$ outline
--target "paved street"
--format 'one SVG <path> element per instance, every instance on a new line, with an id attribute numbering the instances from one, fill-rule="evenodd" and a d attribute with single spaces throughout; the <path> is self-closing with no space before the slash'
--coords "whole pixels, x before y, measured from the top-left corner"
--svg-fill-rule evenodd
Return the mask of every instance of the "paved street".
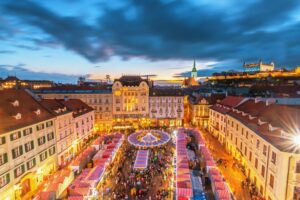
<path id="1" fill-rule="evenodd" d="M 219 141 L 206 131 L 205 130 L 201 130 L 201 131 L 210 150 L 215 160 L 222 159 L 227 161 L 226 165 L 222 164 L 218 166 L 227 183 L 228 183 L 231 189 L 237 200 L 247 200 L 251 199 L 249 192 L 242 188 L 241 186 L 241 182 L 246 178 L 244 174 L 243 174 L 239 168 L 233 167 L 234 160 L 232 156 L 227 153 L 225 149 L 219 142 Z"/>

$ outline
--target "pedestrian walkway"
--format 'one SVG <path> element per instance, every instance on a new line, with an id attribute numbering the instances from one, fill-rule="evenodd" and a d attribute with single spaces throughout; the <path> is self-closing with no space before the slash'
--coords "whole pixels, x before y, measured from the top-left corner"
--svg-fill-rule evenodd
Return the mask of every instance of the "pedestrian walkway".
<path id="1" fill-rule="evenodd" d="M 251 199 L 249 192 L 247 191 L 241 187 L 242 183 L 246 178 L 246 176 L 242 173 L 240 169 L 234 167 L 234 160 L 232 156 L 226 152 L 225 147 L 221 145 L 218 140 L 211 135 L 211 134 L 204 130 L 201 130 L 202 134 L 205 139 L 207 146 L 212 154 L 213 158 L 217 161 L 217 160 L 222 159 L 226 161 L 226 164 L 222 164 L 218 166 L 219 169 L 224 177 L 226 181 L 229 185 L 232 192 L 237 200 L 247 200 Z"/>

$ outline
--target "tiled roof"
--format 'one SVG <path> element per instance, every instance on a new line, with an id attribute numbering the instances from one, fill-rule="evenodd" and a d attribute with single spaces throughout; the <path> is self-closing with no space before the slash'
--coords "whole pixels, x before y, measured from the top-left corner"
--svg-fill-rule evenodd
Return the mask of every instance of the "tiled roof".
<path id="1" fill-rule="evenodd" d="M 50 113 L 40 104 L 28 93 L 24 90 L 5 89 L 7 90 L 0 90 L 0 134 L 30 125 L 55 117 Z M 20 114 L 18 119 L 17 115 L 18 112 Z M 14 103 L 16 105 L 13 105 L 13 101 Z"/>
<path id="2" fill-rule="evenodd" d="M 220 104 L 226 106 L 230 107 L 234 107 L 240 104 L 245 98 L 246 97 L 234 96 L 228 96 L 220 102 Z"/>
<path id="3" fill-rule="evenodd" d="M 64 114 L 71 112 L 71 110 L 70 110 L 63 104 L 58 100 L 56 99 L 43 99 L 39 101 L 41 104 L 43 106 L 50 112 L 54 115 L 56 116 Z"/>
<path id="4" fill-rule="evenodd" d="M 297 134 L 297 130 L 300 131 L 300 106 L 292 105 L 282 105 L 274 104 L 268 105 L 264 102 L 256 102 L 253 100 L 248 100 L 236 108 L 237 111 L 232 110 L 227 114 L 238 120 L 246 126 L 255 132 L 260 136 L 269 142 L 282 151 L 289 152 L 293 152 L 291 140 L 293 134 Z M 252 117 L 250 119 L 249 115 Z"/>
<path id="5" fill-rule="evenodd" d="M 78 99 L 68 99 L 66 100 L 59 100 L 61 103 L 62 104 L 66 106 L 67 108 L 73 112 L 73 116 L 76 117 L 87 113 L 93 111 L 93 108 L 89 106 L 80 100 Z"/>

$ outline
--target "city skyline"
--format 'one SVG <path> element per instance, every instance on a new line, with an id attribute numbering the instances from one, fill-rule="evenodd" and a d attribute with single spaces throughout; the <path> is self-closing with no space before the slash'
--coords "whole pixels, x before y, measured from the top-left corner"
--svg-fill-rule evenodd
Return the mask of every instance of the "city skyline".
<path id="1" fill-rule="evenodd" d="M 300 20 L 299 9 L 299 2 L 295 0 L 286 2 L 280 1 L 253 1 L 242 4 L 234 0 L 228 0 L 221 3 L 214 3 L 210 1 L 186 1 L 182 2 L 169 0 L 159 1 L 115 1 L 111 4 L 99 1 L 82 2 L 62 1 L 41 2 L 37 1 L 22 1 L 17 4 L 7 1 L 1 1 L 0 8 L 3 14 L 0 18 L 2 31 L 0 35 L 0 77 L 4 78 L 8 75 L 16 75 L 24 79 L 47 79 L 64 82 L 75 82 L 79 76 L 86 75 L 91 78 L 104 78 L 107 73 L 113 78 L 117 78 L 124 74 L 156 74 L 158 79 L 171 79 L 176 75 L 183 75 L 190 70 L 194 59 L 197 61 L 198 76 L 206 76 L 216 72 L 241 69 L 243 61 L 250 62 L 257 62 L 260 58 L 265 62 L 275 61 L 276 66 L 292 69 L 299 64 L 297 56 L 299 45 L 297 34 Z"/>

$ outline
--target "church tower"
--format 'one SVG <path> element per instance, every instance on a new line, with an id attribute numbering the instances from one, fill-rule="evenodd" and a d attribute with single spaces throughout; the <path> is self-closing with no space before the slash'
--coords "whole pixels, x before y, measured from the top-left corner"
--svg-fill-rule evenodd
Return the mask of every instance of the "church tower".
<path id="1" fill-rule="evenodd" d="M 197 72 L 195 60 L 194 61 L 193 68 L 191 73 L 191 77 L 195 79 L 197 79 Z"/>

